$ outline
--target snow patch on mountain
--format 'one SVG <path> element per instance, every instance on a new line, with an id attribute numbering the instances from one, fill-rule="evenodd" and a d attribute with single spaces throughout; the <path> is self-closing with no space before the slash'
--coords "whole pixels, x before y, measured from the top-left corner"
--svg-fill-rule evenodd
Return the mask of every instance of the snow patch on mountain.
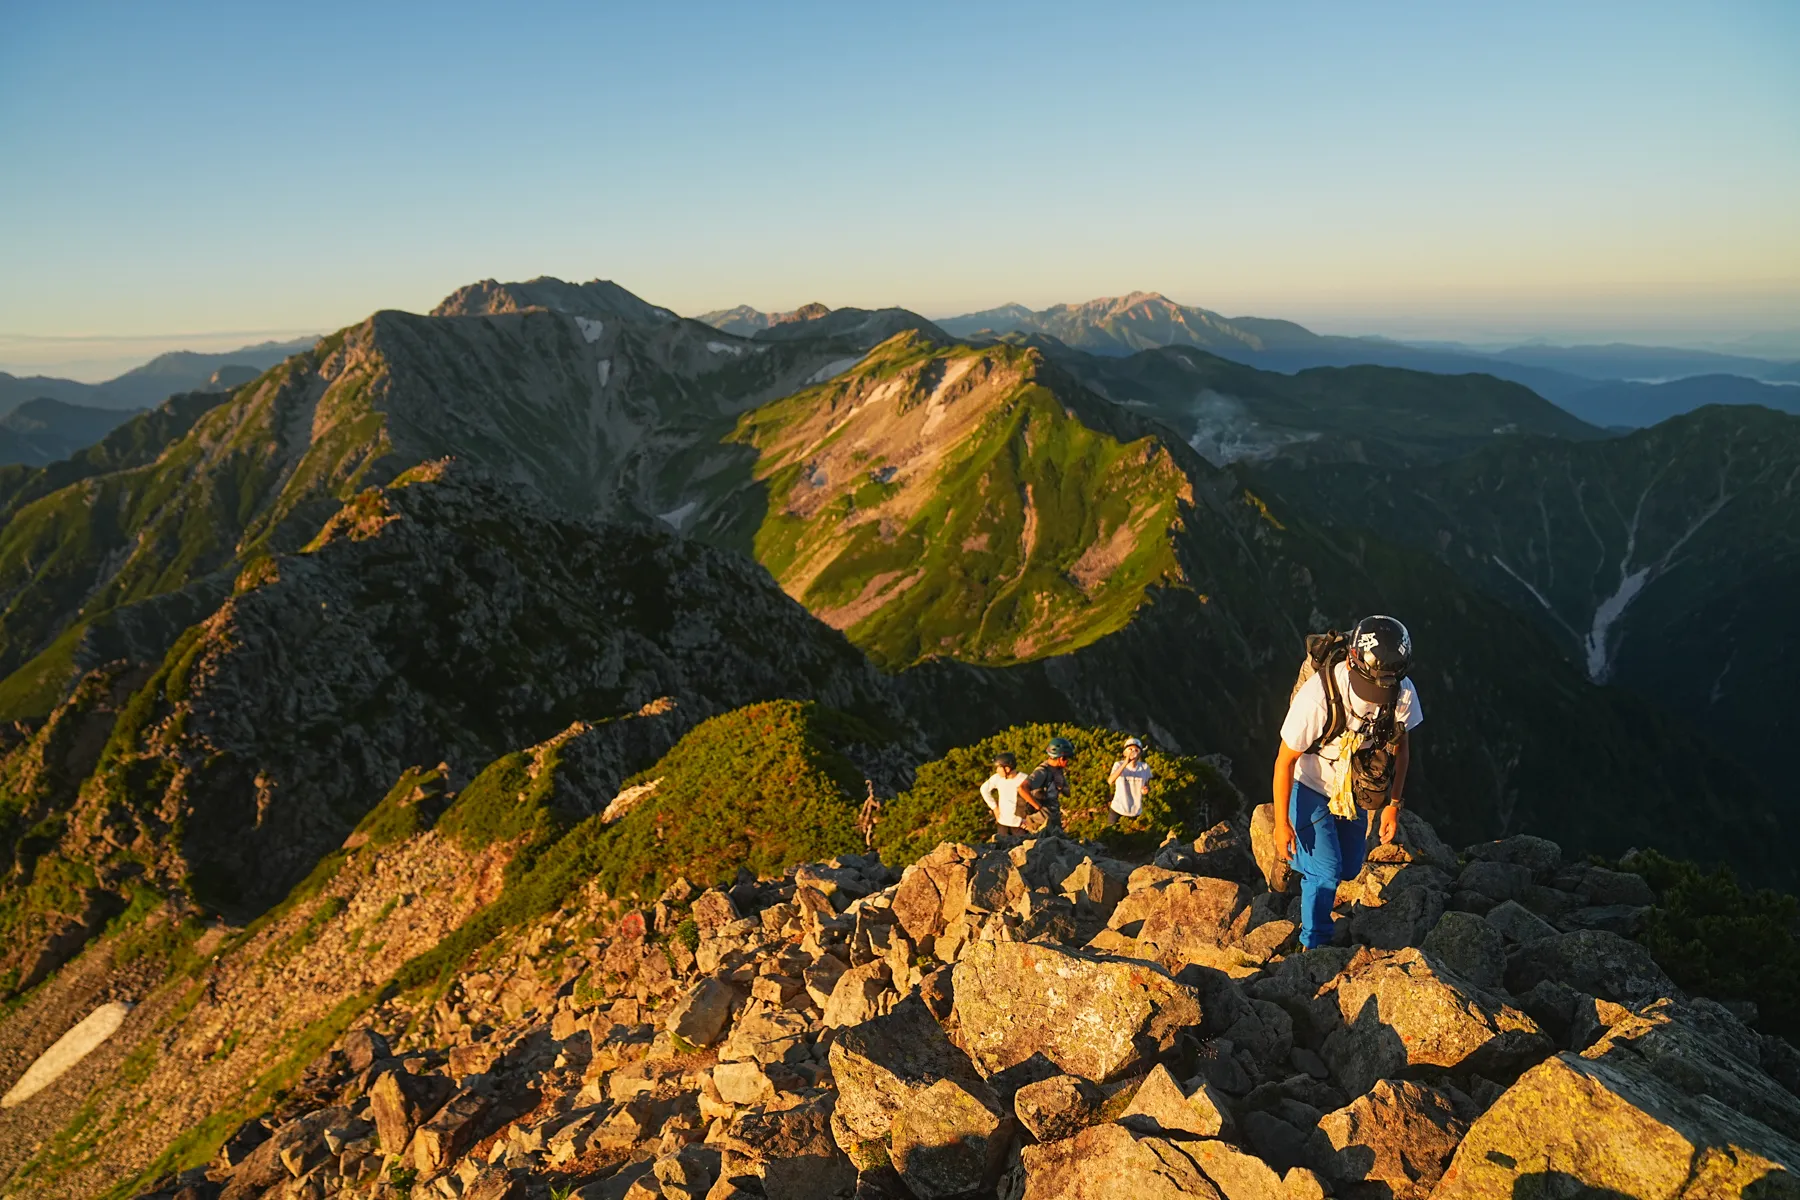
<path id="1" fill-rule="evenodd" d="M 574 319 L 586 342 L 591 344 L 597 341 L 602 335 L 604 331 L 604 324 L 601 320 L 592 319 L 577 315 Z"/>
<path id="2" fill-rule="evenodd" d="M 857 358 L 846 358 L 828 362 L 806 380 L 807 385 L 820 384 L 842 373 L 861 360 Z"/>

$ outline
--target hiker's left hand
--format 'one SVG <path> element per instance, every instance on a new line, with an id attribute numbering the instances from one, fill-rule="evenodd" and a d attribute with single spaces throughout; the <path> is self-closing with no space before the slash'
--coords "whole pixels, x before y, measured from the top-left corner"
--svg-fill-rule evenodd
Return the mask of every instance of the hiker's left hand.
<path id="1" fill-rule="evenodd" d="M 1399 819 L 1399 808 L 1393 804 L 1389 804 L 1382 809 L 1380 820 L 1380 834 L 1382 845 L 1391 844 L 1395 839 L 1398 833 Z"/>

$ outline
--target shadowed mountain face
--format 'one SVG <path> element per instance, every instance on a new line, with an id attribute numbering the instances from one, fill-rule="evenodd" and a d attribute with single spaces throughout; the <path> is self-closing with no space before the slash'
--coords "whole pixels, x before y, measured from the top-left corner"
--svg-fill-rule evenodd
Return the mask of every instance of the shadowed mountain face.
<path id="1" fill-rule="evenodd" d="M 135 415 L 133 411 L 86 407 L 46 398 L 26 402 L 0 418 L 0 465 L 20 463 L 36 466 L 66 458 L 79 450 L 99 441 L 120 424 Z"/>
<path id="2" fill-rule="evenodd" d="M 1324 519 L 1427 550 L 1467 580 L 1537 621 L 1595 682 L 1625 685 L 1702 728 L 1776 782 L 1766 753 L 1800 717 L 1790 682 L 1800 668 L 1792 632 L 1792 588 L 1800 566 L 1800 419 L 1757 408 L 1712 407 L 1619 439 L 1586 444 L 1526 440 L 1496 446 L 1459 460 L 1403 472 L 1346 465 L 1308 471 L 1272 470 L 1269 484 Z"/>
<path id="3" fill-rule="evenodd" d="M 1530 828 L 1600 852 L 1659 842 L 1781 878 L 1781 823 L 1743 770 L 1629 694 L 1591 682 L 1557 636 L 1402 527 L 1387 536 L 1349 530 L 1314 500 L 1327 472 L 1251 481 L 1194 450 L 1188 387 L 1226 382 L 1258 420 L 1340 441 L 1347 425 L 1363 431 L 1363 457 L 1450 472 L 1455 449 L 1494 444 L 1522 457 L 1507 481 L 1615 444 L 1494 433 L 1497 418 L 1554 434 L 1553 411 L 1508 385 L 1386 372 L 1314 372 L 1280 381 L 1190 352 L 1157 352 L 1098 365 L 1033 346 L 955 344 L 911 313 L 841 310 L 771 326 L 749 340 L 668 313 L 610 284 L 537 281 L 463 288 L 430 317 L 385 311 L 323 340 L 232 393 L 179 396 L 62 464 L 0 472 L 0 713 L 26 722 L 0 766 L 0 820 L 14 868 L 0 895 L 13 986 L 54 966 L 127 900 L 132 880 L 255 909 L 344 837 L 404 767 L 445 761 L 452 776 L 578 719 L 612 719 L 664 694 L 695 717 L 764 698 L 817 699 L 876 723 L 899 772 L 936 748 L 1022 720 L 1100 722 L 1147 731 L 1173 751 L 1228 754 L 1255 793 L 1307 631 L 1379 609 L 1402 613 L 1418 637 L 1426 712 L 1410 797 L 1461 840 Z M 1533 508 L 1504 487 L 1492 504 Z"/>
<path id="4" fill-rule="evenodd" d="M 1663 383 L 1609 382 L 1565 398 L 1563 404 L 1572 412 L 1597 426 L 1619 428 L 1644 428 L 1708 405 L 1757 405 L 1777 411 L 1800 415 L 1800 386 L 1770 384 L 1736 375 L 1706 374 Z"/>
<path id="5" fill-rule="evenodd" d="M 237 386 L 293 354 L 309 348 L 313 337 L 287 342 L 267 342 L 222 353 L 168 352 L 107 382 L 92 384 L 40 376 L 21 378 L 0 372 L 0 412 L 8 412 L 33 399 L 50 398 L 72 405 L 129 412 L 158 404 L 176 393 Z"/>

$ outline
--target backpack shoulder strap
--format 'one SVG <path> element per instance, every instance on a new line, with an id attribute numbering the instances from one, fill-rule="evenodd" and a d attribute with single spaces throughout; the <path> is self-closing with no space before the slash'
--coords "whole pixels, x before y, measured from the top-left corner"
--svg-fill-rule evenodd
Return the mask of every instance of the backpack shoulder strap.
<path id="1" fill-rule="evenodd" d="M 1321 747 L 1342 735 L 1347 726 L 1347 716 L 1344 703 L 1335 678 L 1335 667 L 1338 661 L 1345 657 L 1345 649 L 1340 643 L 1327 649 L 1317 671 L 1323 689 L 1327 711 L 1327 717 L 1324 729 L 1304 753 L 1316 754 Z M 1312 648 L 1309 638 L 1309 653 Z"/>

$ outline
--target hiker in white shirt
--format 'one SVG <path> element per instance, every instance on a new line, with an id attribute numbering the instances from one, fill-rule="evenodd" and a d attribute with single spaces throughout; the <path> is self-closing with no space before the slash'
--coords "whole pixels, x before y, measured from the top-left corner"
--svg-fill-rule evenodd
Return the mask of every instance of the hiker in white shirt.
<path id="1" fill-rule="evenodd" d="M 996 823 L 996 837 L 1003 839 L 1023 837 L 1023 815 L 1020 811 L 1020 788 L 1027 778 L 1016 770 L 1016 756 L 1006 751 L 995 755 L 995 772 L 981 785 L 980 792 Z M 1025 804 L 1033 808 L 1038 807 L 1026 796 Z"/>
<path id="2" fill-rule="evenodd" d="M 1113 796 L 1103 821 L 1107 825 L 1114 825 L 1120 817 L 1128 818 L 1135 817 L 1141 813 L 1144 789 L 1153 774 L 1149 764 L 1142 759 L 1143 744 L 1136 736 L 1127 738 L 1122 750 L 1122 758 L 1113 764 L 1108 775 L 1108 781 L 1113 789 Z"/>

